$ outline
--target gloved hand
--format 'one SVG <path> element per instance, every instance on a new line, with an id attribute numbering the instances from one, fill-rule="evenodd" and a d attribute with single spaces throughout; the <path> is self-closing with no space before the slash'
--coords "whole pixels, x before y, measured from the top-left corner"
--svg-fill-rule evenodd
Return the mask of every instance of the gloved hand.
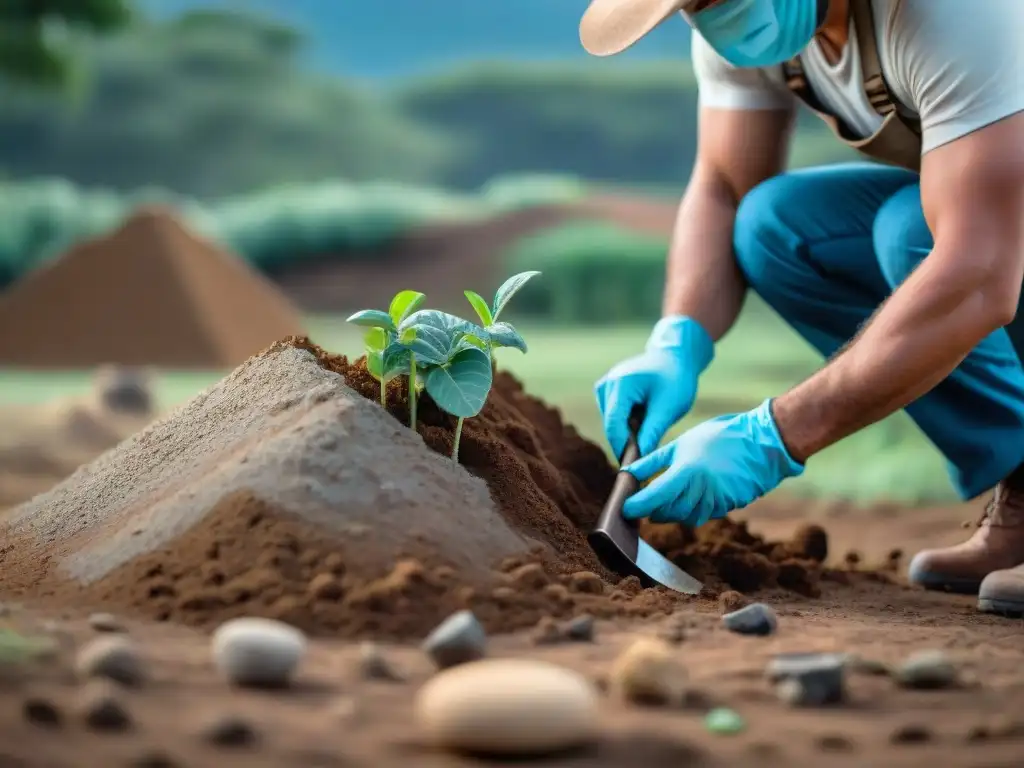
<path id="1" fill-rule="evenodd" d="M 777 486 L 786 478 L 800 475 L 805 467 L 789 455 L 770 410 L 770 400 L 765 400 L 757 409 L 744 413 L 719 416 L 694 427 L 664 447 L 624 468 L 642 483 L 664 470 L 662 474 L 626 500 L 622 513 L 629 519 L 648 517 L 654 522 L 675 522 L 695 527 L 748 505 Z"/>
<path id="2" fill-rule="evenodd" d="M 670 316 L 662 319 L 656 324 L 645 346 L 645 352 L 613 367 L 595 386 L 595 393 L 604 424 L 605 435 L 616 457 L 622 457 L 629 433 L 628 420 L 635 405 L 643 405 L 646 416 L 638 433 L 638 446 L 642 457 L 656 448 L 668 430 L 691 409 L 696 395 L 698 378 L 714 357 L 713 340 L 698 322 L 686 316 Z"/>

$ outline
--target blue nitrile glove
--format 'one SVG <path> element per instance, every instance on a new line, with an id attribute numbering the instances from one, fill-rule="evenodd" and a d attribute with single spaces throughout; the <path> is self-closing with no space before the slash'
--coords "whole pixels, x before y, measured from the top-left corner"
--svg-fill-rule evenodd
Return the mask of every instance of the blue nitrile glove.
<path id="1" fill-rule="evenodd" d="M 616 457 L 621 457 L 629 435 L 628 421 L 634 406 L 642 405 L 646 416 L 638 433 L 638 445 L 641 455 L 646 455 L 657 447 L 667 431 L 691 409 L 696 395 L 698 378 L 714 357 L 713 340 L 698 322 L 686 316 L 667 316 L 656 324 L 646 344 L 644 353 L 626 360 L 612 368 L 595 386 L 595 393 L 604 424 L 605 435 Z"/>
<path id="2" fill-rule="evenodd" d="M 664 470 L 661 474 L 626 500 L 623 510 L 624 516 L 631 519 L 648 517 L 654 522 L 678 522 L 694 528 L 746 506 L 778 486 L 784 479 L 802 474 L 804 466 L 791 457 L 783 443 L 770 409 L 771 400 L 765 400 L 757 409 L 744 413 L 719 416 L 694 427 L 664 447 L 624 468 L 642 483 Z"/>

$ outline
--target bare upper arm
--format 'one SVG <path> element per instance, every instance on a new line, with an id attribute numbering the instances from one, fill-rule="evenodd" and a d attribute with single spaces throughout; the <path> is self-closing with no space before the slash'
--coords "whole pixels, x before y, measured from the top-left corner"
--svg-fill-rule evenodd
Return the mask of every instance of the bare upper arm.
<path id="1" fill-rule="evenodd" d="M 949 258 L 962 273 L 965 280 L 997 286 L 1006 306 L 1016 305 L 1024 275 L 1024 112 L 1020 112 L 930 151 L 923 158 L 921 176 L 922 202 L 926 219 L 935 241 L 935 252 Z"/>
<path id="2" fill-rule="evenodd" d="M 695 177 L 725 184 L 731 196 L 737 204 L 748 191 L 761 182 L 780 173 L 785 167 L 794 120 L 792 111 L 767 109 L 724 109 L 704 107 L 699 112 L 697 154 L 694 172 Z"/>

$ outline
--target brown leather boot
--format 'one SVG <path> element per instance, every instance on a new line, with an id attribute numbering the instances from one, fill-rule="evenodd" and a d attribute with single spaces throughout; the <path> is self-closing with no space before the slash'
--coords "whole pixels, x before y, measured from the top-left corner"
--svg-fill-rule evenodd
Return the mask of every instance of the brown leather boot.
<path id="1" fill-rule="evenodd" d="M 1011 569 L 995 571 L 987 576 L 982 582 L 979 589 L 978 607 L 980 611 L 1014 617 L 1024 616 L 1024 565 Z"/>
<path id="2" fill-rule="evenodd" d="M 1024 565 L 1024 466 L 1016 470 L 995 488 L 994 494 L 977 525 L 978 529 L 967 541 L 955 546 L 919 552 L 910 563 L 908 576 L 911 582 L 929 589 L 977 595 L 983 581 L 992 573 Z"/>

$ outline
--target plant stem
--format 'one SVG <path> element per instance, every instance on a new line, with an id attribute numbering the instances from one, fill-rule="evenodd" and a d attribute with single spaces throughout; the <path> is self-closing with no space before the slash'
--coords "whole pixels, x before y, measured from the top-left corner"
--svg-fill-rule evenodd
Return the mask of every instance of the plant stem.
<path id="1" fill-rule="evenodd" d="M 417 383 L 415 354 L 410 353 L 409 391 L 410 419 L 410 428 L 416 431 L 417 413 L 417 402 L 416 389 Z"/>
<path id="2" fill-rule="evenodd" d="M 380 403 L 382 408 L 386 409 L 386 383 L 384 378 L 382 378 L 380 384 Z"/>
<path id="3" fill-rule="evenodd" d="M 457 462 L 458 458 L 461 435 L 464 421 L 464 418 L 458 418 L 454 438 L 453 450 L 452 455 L 452 459 Z"/>

